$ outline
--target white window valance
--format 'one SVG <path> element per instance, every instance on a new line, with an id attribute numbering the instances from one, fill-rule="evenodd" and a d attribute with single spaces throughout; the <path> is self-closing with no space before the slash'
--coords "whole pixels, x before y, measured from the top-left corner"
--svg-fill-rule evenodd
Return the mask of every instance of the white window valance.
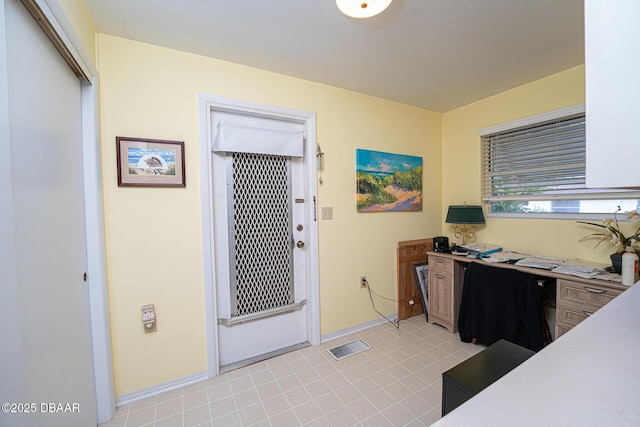
<path id="1" fill-rule="evenodd" d="M 242 124 L 220 121 L 216 127 L 216 132 L 212 149 L 213 152 L 234 152 L 253 153 L 275 155 L 297 157 L 303 157 L 304 141 L 304 136 L 303 132 L 299 131 L 271 128 L 257 125 L 247 124 Z"/>

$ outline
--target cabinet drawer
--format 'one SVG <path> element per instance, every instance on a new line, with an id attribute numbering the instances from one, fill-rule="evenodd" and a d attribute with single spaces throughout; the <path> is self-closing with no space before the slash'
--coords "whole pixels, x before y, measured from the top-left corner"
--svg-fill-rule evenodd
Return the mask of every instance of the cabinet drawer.
<path id="1" fill-rule="evenodd" d="M 598 308 L 593 305 L 593 309 L 586 305 L 580 306 L 569 304 L 564 304 L 557 307 L 557 322 L 560 324 L 564 324 L 568 326 L 575 326 L 584 320 L 595 312 Z"/>
<path id="2" fill-rule="evenodd" d="M 453 272 L 454 261 L 451 259 L 435 256 L 429 255 L 429 270 L 449 274 Z"/>
<path id="3" fill-rule="evenodd" d="M 590 311 L 594 311 L 606 304 L 622 293 L 622 291 L 604 286 L 581 283 L 563 280 L 558 280 L 558 305 L 561 306 L 565 303 L 586 304 L 590 305 L 585 310 Z"/>

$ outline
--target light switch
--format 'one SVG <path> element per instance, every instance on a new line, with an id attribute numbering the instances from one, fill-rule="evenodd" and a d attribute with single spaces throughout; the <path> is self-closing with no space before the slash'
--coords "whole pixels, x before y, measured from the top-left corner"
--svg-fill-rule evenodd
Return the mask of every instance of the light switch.
<path id="1" fill-rule="evenodd" d="M 331 207 L 322 207 L 322 220 L 332 220 L 333 218 L 333 208 Z"/>

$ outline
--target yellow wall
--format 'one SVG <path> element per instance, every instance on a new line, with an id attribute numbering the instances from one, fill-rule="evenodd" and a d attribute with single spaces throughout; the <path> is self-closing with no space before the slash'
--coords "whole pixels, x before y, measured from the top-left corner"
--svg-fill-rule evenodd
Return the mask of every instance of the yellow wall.
<path id="1" fill-rule="evenodd" d="M 58 2 L 62 8 L 65 14 L 74 28 L 81 42 L 82 46 L 89 55 L 91 60 L 95 63 L 96 59 L 95 40 L 95 36 L 97 32 L 96 26 L 84 0 L 58 0 Z"/>
<path id="2" fill-rule="evenodd" d="M 321 333 L 326 334 L 377 319 L 367 292 L 359 288 L 359 277 L 366 274 L 373 290 L 392 298 L 396 295 L 395 251 L 398 241 L 428 237 L 439 234 L 441 226 L 441 118 L 440 114 L 331 87 L 225 62 L 105 35 L 98 35 L 102 149 L 110 313 L 117 396 L 206 370 L 205 324 L 199 172 L 197 96 L 200 92 L 317 112 L 317 139 L 325 153 L 324 183 L 318 190 L 319 207 L 330 206 L 334 208 L 334 220 L 319 221 Z M 424 208 L 422 212 L 406 213 L 399 212 L 358 214 L 355 208 L 355 148 L 363 148 L 424 157 Z M 117 188 L 115 136 L 127 136 L 185 141 L 187 188 Z M 157 332 L 145 335 L 140 319 L 140 307 L 148 302 L 156 305 L 158 322 Z M 395 304 L 378 300 L 377 307 L 386 314 L 396 312 Z"/>
<path id="3" fill-rule="evenodd" d="M 585 99 L 584 66 L 578 66 L 448 112 L 443 115 L 443 214 L 449 204 L 481 204 L 480 170 L 480 144 L 479 129 L 583 103 Z M 604 243 L 594 250 L 594 241 L 578 243 L 579 238 L 598 230 L 596 228 L 578 224 L 573 220 L 547 220 L 487 218 L 487 223 L 478 231 L 478 241 L 500 244 L 506 249 L 529 253 L 571 258 L 576 257 L 601 262 L 610 262 L 608 256 L 615 251 L 612 245 Z M 448 224 L 443 224 L 443 234 L 453 237 L 452 230 Z"/>

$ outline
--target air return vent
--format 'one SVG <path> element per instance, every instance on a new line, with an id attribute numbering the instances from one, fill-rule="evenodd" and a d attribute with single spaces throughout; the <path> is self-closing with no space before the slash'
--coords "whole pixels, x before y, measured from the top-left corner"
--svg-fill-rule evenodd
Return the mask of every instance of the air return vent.
<path id="1" fill-rule="evenodd" d="M 347 357 L 371 348 L 367 343 L 360 339 L 355 341 L 354 341 L 331 348 L 327 350 L 336 360 L 340 360 Z"/>

